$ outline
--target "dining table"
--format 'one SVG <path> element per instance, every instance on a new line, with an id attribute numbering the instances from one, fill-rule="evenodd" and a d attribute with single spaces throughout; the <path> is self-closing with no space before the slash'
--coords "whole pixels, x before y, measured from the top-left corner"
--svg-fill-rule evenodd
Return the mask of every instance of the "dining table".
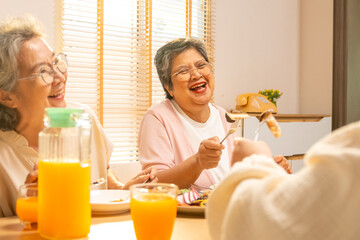
<path id="1" fill-rule="evenodd" d="M 131 216 L 129 211 L 123 213 L 112 215 L 92 215 L 90 231 L 86 239 L 93 240 L 109 240 L 113 239 L 136 240 L 136 237 Z M 171 240 L 211 240 L 206 219 L 204 214 L 178 213 L 175 222 L 172 235 Z M 0 240 L 32 240 L 43 239 L 38 233 L 35 224 L 34 229 L 28 230 L 24 230 L 17 216 L 13 217 L 8 217 L 0 218 Z"/>

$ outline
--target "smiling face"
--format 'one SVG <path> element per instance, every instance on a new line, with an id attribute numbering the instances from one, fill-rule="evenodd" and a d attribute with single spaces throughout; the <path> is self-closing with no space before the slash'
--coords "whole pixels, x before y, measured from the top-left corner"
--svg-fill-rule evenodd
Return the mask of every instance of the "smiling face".
<path id="1" fill-rule="evenodd" d="M 16 89 L 13 98 L 13 107 L 17 109 L 21 117 L 19 128 L 30 125 L 42 123 L 42 121 L 45 107 L 65 107 L 65 102 L 64 98 L 65 92 L 65 86 L 67 75 L 61 73 L 55 69 L 54 74 L 54 81 L 50 84 L 45 83 L 40 76 L 18 81 Z M 39 75 L 44 66 L 51 67 L 55 59 L 55 55 L 43 39 L 35 37 L 23 43 L 18 56 L 19 62 L 19 78 Z"/>
<path id="2" fill-rule="evenodd" d="M 208 109 L 208 104 L 212 96 L 215 86 L 214 75 L 212 71 L 208 74 L 203 76 L 195 69 L 201 69 L 204 64 L 208 64 L 202 55 L 194 48 L 188 48 L 176 56 L 173 61 L 171 71 L 173 88 L 171 90 L 167 87 L 169 93 L 180 107 L 186 113 L 191 117 L 190 115 L 206 109 Z M 188 79 L 183 79 L 180 75 L 183 70 L 191 72 Z"/>

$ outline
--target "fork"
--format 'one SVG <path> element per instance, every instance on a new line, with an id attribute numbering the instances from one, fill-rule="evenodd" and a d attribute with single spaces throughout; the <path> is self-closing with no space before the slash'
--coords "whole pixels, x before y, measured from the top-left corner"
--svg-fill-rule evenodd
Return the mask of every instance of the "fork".
<path id="1" fill-rule="evenodd" d="M 220 143 L 221 144 L 223 143 L 228 136 L 234 133 L 235 133 L 239 126 L 239 120 L 236 120 L 236 123 L 233 123 L 226 135 L 222 140 Z"/>

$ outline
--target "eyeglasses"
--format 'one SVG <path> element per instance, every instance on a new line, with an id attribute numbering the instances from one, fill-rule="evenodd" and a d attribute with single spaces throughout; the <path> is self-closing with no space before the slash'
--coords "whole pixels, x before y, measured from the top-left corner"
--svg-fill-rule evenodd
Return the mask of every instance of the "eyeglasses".
<path id="1" fill-rule="evenodd" d="M 20 78 L 17 80 L 23 80 L 27 79 L 36 78 L 40 76 L 44 82 L 45 83 L 49 85 L 50 84 L 54 81 L 54 69 L 56 69 L 62 73 L 66 73 L 67 72 L 68 64 L 66 56 L 64 53 L 59 53 L 56 57 L 54 62 L 52 63 L 52 67 L 49 63 L 49 65 L 44 65 L 40 66 L 40 73 L 41 74 L 32 76 Z"/>
<path id="2" fill-rule="evenodd" d="M 195 70 L 202 76 L 208 76 L 211 72 L 211 66 L 206 62 L 201 62 L 194 67 L 196 68 L 183 68 L 171 75 L 174 76 L 172 77 L 177 76 L 182 80 L 186 81 L 190 79 L 192 74 L 193 70 Z"/>

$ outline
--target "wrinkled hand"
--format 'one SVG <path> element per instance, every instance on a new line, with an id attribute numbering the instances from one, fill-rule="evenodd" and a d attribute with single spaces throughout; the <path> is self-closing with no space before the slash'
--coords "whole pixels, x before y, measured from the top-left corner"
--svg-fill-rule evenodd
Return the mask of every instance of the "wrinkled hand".
<path id="1" fill-rule="evenodd" d="M 284 156 L 280 155 L 276 156 L 275 155 L 274 159 L 277 164 L 284 168 L 287 173 L 291 174 L 292 172 L 290 165 L 288 161 Z"/>
<path id="2" fill-rule="evenodd" d="M 233 165 L 236 162 L 242 161 L 245 158 L 252 155 L 253 154 L 266 155 L 264 156 L 272 157 L 272 153 L 270 148 L 269 147 L 265 142 L 259 141 L 256 142 L 243 138 L 239 139 L 234 140 L 234 147 L 231 164 Z"/>
<path id="3" fill-rule="evenodd" d="M 200 144 L 198 152 L 195 156 L 197 162 L 201 169 L 209 169 L 217 167 L 219 162 L 221 158 L 222 151 L 225 147 L 224 145 L 220 144 L 220 142 L 219 138 L 215 136 L 215 137 L 210 138 L 202 141 Z"/>
<path id="4" fill-rule="evenodd" d="M 157 173 L 157 168 L 155 167 L 151 167 L 142 171 L 133 178 L 126 183 L 123 187 L 124 190 L 128 190 L 131 185 L 135 184 L 144 183 L 146 180 L 151 179 L 147 182 L 158 182 L 158 179 L 156 175 Z"/>
<path id="5" fill-rule="evenodd" d="M 26 178 L 25 183 L 36 183 L 38 180 L 38 164 L 37 162 L 34 166 L 33 170 L 28 174 Z"/>

